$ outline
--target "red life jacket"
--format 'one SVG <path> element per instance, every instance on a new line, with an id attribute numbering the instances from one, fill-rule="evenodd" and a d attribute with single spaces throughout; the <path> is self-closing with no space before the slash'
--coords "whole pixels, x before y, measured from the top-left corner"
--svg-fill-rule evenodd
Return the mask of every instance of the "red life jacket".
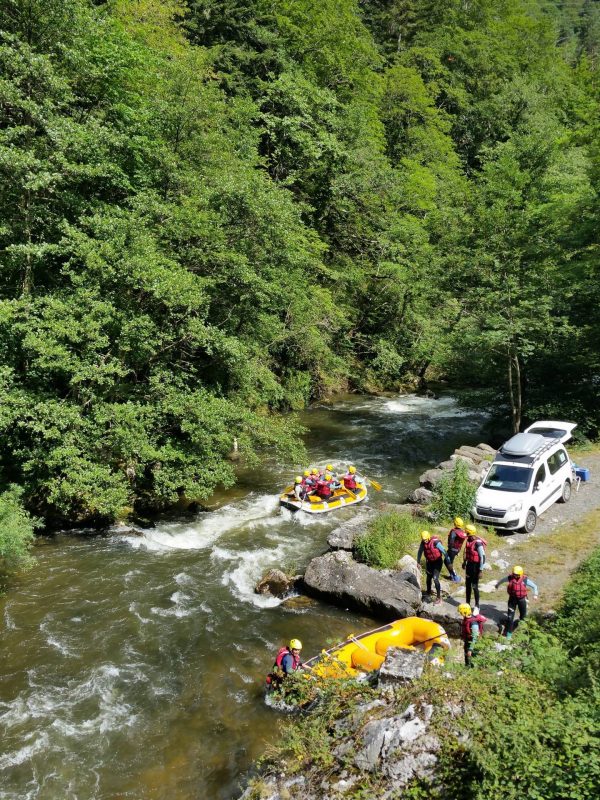
<path id="1" fill-rule="evenodd" d="M 292 653 L 286 645 L 278 651 L 275 662 L 273 667 L 273 671 L 281 670 L 283 658 L 287 655 L 291 655 L 293 659 L 293 664 L 292 669 L 295 670 L 299 667 L 301 662 L 298 654 Z"/>
<path id="2" fill-rule="evenodd" d="M 467 539 L 466 546 L 465 558 L 467 562 L 475 563 L 479 563 L 480 559 L 477 549 L 479 545 L 487 546 L 487 542 L 481 537 L 477 537 L 472 540 Z"/>
<path id="3" fill-rule="evenodd" d="M 483 635 L 483 626 L 487 619 L 487 618 L 480 614 L 463 617 L 461 624 L 461 637 L 464 642 L 468 642 L 472 641 L 472 626 L 475 622 L 479 624 L 479 631 L 480 635 Z"/>
<path id="4" fill-rule="evenodd" d="M 432 536 L 429 540 L 423 542 L 423 548 L 425 556 L 427 561 L 436 561 L 442 558 L 442 554 L 436 545 L 441 542 L 440 538 L 436 536 Z"/>
<path id="5" fill-rule="evenodd" d="M 520 577 L 511 574 L 508 581 L 507 590 L 509 596 L 518 599 L 522 599 L 527 597 L 528 591 L 526 584 L 527 575 L 524 575 Z"/>
<path id="6" fill-rule="evenodd" d="M 355 475 L 351 473 L 347 473 L 349 474 L 344 475 L 343 479 L 344 487 L 352 491 L 358 488 L 356 481 Z"/>
<path id="7" fill-rule="evenodd" d="M 316 486 L 316 491 L 319 496 L 324 499 L 328 498 L 332 495 L 332 490 L 329 482 L 323 479 L 319 479 Z"/>
<path id="8" fill-rule="evenodd" d="M 448 547 L 451 547 L 458 552 L 460 551 L 464 542 L 467 537 L 466 532 L 460 528 L 455 527 L 449 532 L 448 539 Z M 451 538 L 451 533 L 455 533 L 455 537 L 452 545 L 450 544 Z"/>

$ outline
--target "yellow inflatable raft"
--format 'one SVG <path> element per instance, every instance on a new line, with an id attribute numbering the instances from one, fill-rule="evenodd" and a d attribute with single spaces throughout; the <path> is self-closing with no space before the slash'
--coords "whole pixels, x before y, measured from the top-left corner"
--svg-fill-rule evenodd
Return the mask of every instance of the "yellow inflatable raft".
<path id="1" fill-rule="evenodd" d="M 379 669 L 384 660 L 389 647 L 399 647 L 412 650 L 421 649 L 428 653 L 434 646 L 447 650 L 451 644 L 443 627 L 432 621 L 417 617 L 408 617 L 356 636 L 352 635 L 345 641 L 309 660 L 304 665 L 312 669 L 313 674 L 324 677 L 351 677 L 357 675 L 359 671 L 370 671 Z"/>
<path id="2" fill-rule="evenodd" d="M 302 501 L 298 500 L 294 494 L 294 486 L 288 486 L 280 496 L 280 505 L 293 511 L 301 510 L 311 514 L 326 513 L 330 511 L 362 502 L 367 496 L 367 490 L 365 486 L 353 491 L 343 488 L 335 490 L 331 498 L 326 501 L 316 496 L 312 495 Z"/>

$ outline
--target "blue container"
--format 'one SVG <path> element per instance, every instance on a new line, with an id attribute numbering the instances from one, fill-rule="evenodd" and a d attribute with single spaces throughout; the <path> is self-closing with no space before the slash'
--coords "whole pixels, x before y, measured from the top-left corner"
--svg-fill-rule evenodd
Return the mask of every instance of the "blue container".
<path id="1" fill-rule="evenodd" d="M 588 468 L 582 467 L 576 467 L 575 472 L 576 476 L 580 478 L 582 482 L 586 482 L 590 480 L 590 472 Z"/>

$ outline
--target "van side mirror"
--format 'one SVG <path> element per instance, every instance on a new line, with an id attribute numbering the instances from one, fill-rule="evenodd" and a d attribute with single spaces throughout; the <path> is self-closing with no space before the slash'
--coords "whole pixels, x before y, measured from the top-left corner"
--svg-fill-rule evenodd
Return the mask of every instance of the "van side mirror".
<path id="1" fill-rule="evenodd" d="M 539 491 L 542 485 L 542 481 L 538 481 L 535 485 L 534 491 Z"/>

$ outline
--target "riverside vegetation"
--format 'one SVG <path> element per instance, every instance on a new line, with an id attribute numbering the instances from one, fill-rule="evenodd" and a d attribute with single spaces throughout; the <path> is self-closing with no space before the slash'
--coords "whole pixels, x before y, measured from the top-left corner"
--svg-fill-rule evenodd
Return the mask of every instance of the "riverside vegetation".
<path id="1" fill-rule="evenodd" d="M 431 378 L 486 391 L 473 400 L 507 413 L 515 430 L 524 417 L 565 415 L 593 438 L 600 426 L 596 397 L 600 360 L 600 283 L 597 266 L 600 159 L 598 67 L 600 10 L 592 0 L 376 0 L 244 0 L 0 0 L 0 490 L 13 522 L 1 545 L 0 556 L 13 562 L 26 555 L 33 515 L 51 525 L 100 524 L 166 508 L 182 498 L 201 500 L 234 482 L 233 443 L 249 465 L 267 452 L 300 463 L 300 430 L 289 413 L 341 387 L 371 391 L 421 386 Z"/>
<path id="2" fill-rule="evenodd" d="M 411 686 L 394 690 L 393 697 L 363 684 L 333 682 L 325 688 L 311 714 L 282 723 L 279 743 L 266 754 L 261 767 L 262 777 L 254 779 L 243 797 L 254 800 L 274 794 L 269 775 L 280 775 L 281 797 L 325 798 L 342 797 L 354 800 L 369 797 L 407 798 L 417 800 L 434 797 L 468 797 L 474 800 L 517 800 L 523 796 L 549 800 L 563 800 L 568 797 L 594 800 L 600 791 L 600 699 L 597 682 L 600 675 L 600 549 L 581 565 L 567 586 L 556 616 L 537 623 L 531 620 L 520 624 L 509 648 L 497 649 L 492 637 L 483 638 L 472 670 L 455 663 L 447 663 L 443 670 L 429 670 Z M 378 763 L 373 770 L 358 770 L 354 758 L 362 746 L 362 732 L 371 718 L 392 718 L 410 705 L 433 708 L 428 734 L 437 737 L 441 747 L 435 750 L 435 763 L 428 777 L 416 777 L 399 789 L 397 781 L 386 777 L 385 764 Z M 310 685 L 302 691 L 314 703 L 314 691 Z M 302 774 L 305 780 L 295 785 L 294 776 Z"/>

